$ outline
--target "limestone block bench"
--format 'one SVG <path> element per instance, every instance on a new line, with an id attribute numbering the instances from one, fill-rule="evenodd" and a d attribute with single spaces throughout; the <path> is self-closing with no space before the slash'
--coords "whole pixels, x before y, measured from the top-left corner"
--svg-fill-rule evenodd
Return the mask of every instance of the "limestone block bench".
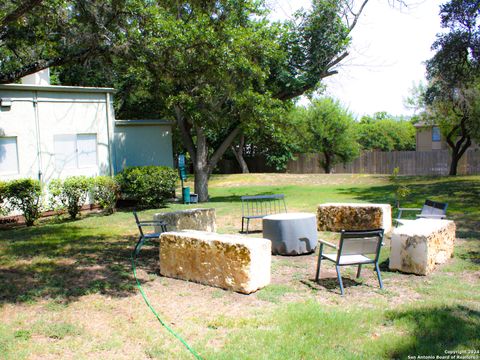
<path id="1" fill-rule="evenodd" d="M 326 203 L 318 206 L 317 213 L 317 231 L 328 231 L 339 232 L 342 230 L 365 230 L 383 228 L 385 233 L 389 232 L 392 227 L 391 206 L 388 204 L 370 204 L 348 203 Z"/>
<path id="2" fill-rule="evenodd" d="M 389 265 L 390 269 L 410 273 L 421 275 L 427 275 L 435 269 L 436 264 L 440 264 L 445 262 L 453 256 L 456 226 L 454 222 L 450 220 L 424 219 L 417 219 L 397 228 L 393 230 L 391 241 L 391 251 Z"/>
<path id="3" fill-rule="evenodd" d="M 251 293 L 269 284 L 271 273 L 271 240 L 259 238 L 250 238 L 238 235 L 226 235 L 209 232 L 190 231 L 166 232 L 160 235 L 160 271 L 161 275 L 200 283 L 246 294 Z"/>
<path id="4" fill-rule="evenodd" d="M 164 221 L 167 225 L 167 229 L 170 231 L 176 231 L 189 229 L 190 230 L 194 230 L 214 232 L 216 231 L 216 213 L 214 208 L 198 208 L 194 209 L 188 209 L 179 211 L 164 213 L 160 213 L 154 214 L 153 219 L 155 221 Z M 156 232 L 161 232 L 160 229 L 155 229 Z"/>

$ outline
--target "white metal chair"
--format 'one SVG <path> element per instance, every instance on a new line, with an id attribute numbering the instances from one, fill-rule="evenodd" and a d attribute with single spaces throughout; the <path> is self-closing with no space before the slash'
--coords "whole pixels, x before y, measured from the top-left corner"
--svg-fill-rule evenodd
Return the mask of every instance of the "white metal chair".
<path id="1" fill-rule="evenodd" d="M 373 264 L 377 273 L 378 280 L 381 288 L 383 288 L 383 284 L 378 263 L 381 247 L 383 243 L 384 229 L 375 229 L 373 230 L 351 231 L 342 230 L 340 242 L 338 246 L 323 240 L 319 240 L 320 246 L 315 281 L 318 282 L 320 274 L 321 260 L 328 260 L 335 263 L 336 270 L 342 297 L 344 294 L 344 288 L 340 270 L 340 266 L 358 265 L 357 278 L 360 277 L 362 265 L 369 264 Z M 336 253 L 327 254 L 323 253 L 324 245 L 336 249 Z"/>

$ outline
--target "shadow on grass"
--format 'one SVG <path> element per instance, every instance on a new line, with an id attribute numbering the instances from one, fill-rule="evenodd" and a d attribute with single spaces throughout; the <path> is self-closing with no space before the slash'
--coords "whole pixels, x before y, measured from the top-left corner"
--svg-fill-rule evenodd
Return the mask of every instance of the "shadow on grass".
<path id="1" fill-rule="evenodd" d="M 223 203 L 221 202 L 237 203 L 241 202 L 241 196 L 251 196 L 268 195 L 272 195 L 276 194 L 276 192 L 268 191 L 261 191 L 257 192 L 253 191 L 254 192 L 242 193 L 237 195 L 223 196 L 213 196 L 209 198 L 209 202 L 218 202 Z"/>
<path id="2" fill-rule="evenodd" d="M 134 236 L 127 237 L 114 233 L 101 234 L 94 228 L 82 227 L 74 222 L 46 225 L 33 228 L 26 228 L 0 232 L 0 303 L 30 302 L 40 299 L 54 299 L 66 302 L 70 302 L 84 295 L 99 293 L 117 297 L 128 296 L 135 292 L 135 281 L 131 269 L 131 252 L 137 240 Z M 158 273 L 158 247 L 146 246 L 141 251 L 137 266 L 149 273 Z"/>
<path id="3" fill-rule="evenodd" d="M 406 178 L 402 178 L 402 183 L 405 182 L 411 192 L 401 205 L 407 207 L 421 207 L 427 198 L 434 200 L 448 203 L 447 216 L 452 219 L 457 223 L 457 237 L 480 239 L 480 181 L 466 180 L 445 180 L 445 178 L 431 178 L 431 182 L 423 184 L 408 184 Z M 359 200 L 367 202 L 389 203 L 394 205 L 394 197 L 395 185 L 386 185 L 388 186 L 359 187 L 344 189 L 340 191 L 354 197 Z"/>
<path id="4" fill-rule="evenodd" d="M 340 287 L 337 277 L 333 278 L 320 278 L 317 283 L 314 278 L 307 280 L 301 280 L 300 282 L 312 290 L 318 290 L 319 287 L 323 287 L 330 292 L 337 293 L 340 295 Z M 365 285 L 361 282 L 357 281 L 353 279 L 342 276 L 342 280 L 344 288 L 347 289 L 351 287 Z"/>
<path id="5" fill-rule="evenodd" d="M 387 313 L 387 321 L 397 322 L 403 324 L 410 329 L 411 334 L 410 341 L 404 342 L 400 345 L 390 350 L 390 358 L 406 359 L 410 355 L 446 355 L 445 351 L 465 349 L 478 350 L 480 335 L 480 312 L 461 305 L 451 306 L 429 308 L 413 309 L 405 311 L 392 311 Z"/>

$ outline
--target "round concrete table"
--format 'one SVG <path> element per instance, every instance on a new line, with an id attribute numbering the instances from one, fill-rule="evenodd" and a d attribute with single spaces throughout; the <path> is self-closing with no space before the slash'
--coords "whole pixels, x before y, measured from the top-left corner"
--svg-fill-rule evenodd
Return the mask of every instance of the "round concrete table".
<path id="1" fill-rule="evenodd" d="M 263 218 L 263 237 L 272 241 L 272 254 L 285 255 L 296 255 L 310 253 L 315 250 L 317 243 L 316 216 L 310 213 L 281 213 L 283 214 L 268 215 Z"/>

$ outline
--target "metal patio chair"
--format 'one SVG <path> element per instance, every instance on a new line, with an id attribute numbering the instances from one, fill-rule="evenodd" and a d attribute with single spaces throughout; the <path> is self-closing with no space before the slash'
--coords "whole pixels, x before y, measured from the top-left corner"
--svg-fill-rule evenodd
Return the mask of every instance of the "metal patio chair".
<path id="1" fill-rule="evenodd" d="M 139 221 L 139 219 L 136 211 L 132 211 L 140 234 L 139 239 L 135 247 L 135 253 L 137 256 L 139 252 L 145 241 L 151 239 L 158 239 L 162 233 L 167 231 L 167 224 L 162 221 Z M 159 232 L 150 232 L 146 233 L 143 228 L 146 227 L 160 227 L 161 231 Z"/>
<path id="2" fill-rule="evenodd" d="M 341 230 L 341 238 L 338 246 L 323 240 L 319 240 L 320 246 L 315 281 L 318 282 L 320 273 L 321 263 L 322 260 L 328 260 L 335 263 L 336 270 L 342 297 L 344 294 L 344 290 L 343 283 L 340 271 L 340 266 L 358 265 L 357 278 L 360 277 L 362 265 L 369 264 L 373 264 L 375 268 L 380 286 L 383 290 L 383 284 L 378 264 L 381 247 L 383 243 L 384 233 L 384 229 L 376 229 L 372 230 L 350 231 Z M 323 252 L 324 246 L 328 246 L 337 250 L 336 253 L 327 254 Z"/>
<path id="3" fill-rule="evenodd" d="M 401 224 L 405 224 L 415 220 L 402 219 L 403 211 L 415 211 L 420 213 L 416 215 L 417 218 L 440 219 L 446 219 L 446 214 L 448 203 L 437 202 L 427 199 L 424 204 L 422 208 L 398 208 L 398 214 L 396 220 L 395 218 L 396 225 Z"/>

